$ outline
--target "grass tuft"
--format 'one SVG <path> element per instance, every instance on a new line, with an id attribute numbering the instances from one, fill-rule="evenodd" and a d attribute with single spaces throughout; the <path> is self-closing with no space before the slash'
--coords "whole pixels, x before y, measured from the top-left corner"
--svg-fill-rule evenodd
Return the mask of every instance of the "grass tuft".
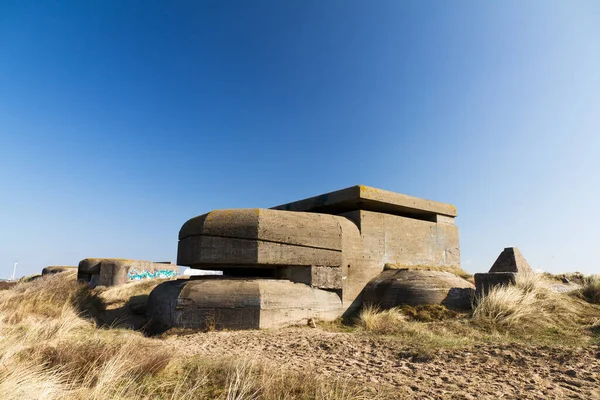
<path id="1" fill-rule="evenodd" d="M 368 332 L 385 333 L 391 333 L 395 332 L 401 323 L 407 320 L 406 316 L 402 312 L 399 308 L 393 308 L 384 310 L 380 310 L 377 306 L 367 305 L 362 308 L 358 316 L 358 322 L 361 327 Z"/>
<path id="2" fill-rule="evenodd" d="M 599 315 L 599 310 L 568 294 L 554 292 L 548 288 L 544 281 L 544 276 L 539 273 L 517 274 L 516 284 L 511 286 L 499 286 L 491 289 L 488 294 L 476 300 L 476 306 L 473 313 L 473 322 L 476 326 L 493 331 L 497 331 L 517 337 L 551 342 L 559 339 L 564 343 L 571 341 L 578 343 L 585 341 L 589 338 L 589 329 L 595 322 Z"/>
<path id="3" fill-rule="evenodd" d="M 580 296 L 584 299 L 590 303 L 595 304 L 600 304 L 600 276 L 596 275 L 591 275 L 593 276 L 585 277 L 582 281 L 582 286 L 579 292 Z"/>

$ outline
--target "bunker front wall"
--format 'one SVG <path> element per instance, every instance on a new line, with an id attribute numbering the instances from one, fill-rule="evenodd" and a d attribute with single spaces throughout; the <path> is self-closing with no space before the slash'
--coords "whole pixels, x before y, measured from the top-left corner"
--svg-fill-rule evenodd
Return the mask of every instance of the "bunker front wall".
<path id="1" fill-rule="evenodd" d="M 454 218 L 443 216 L 436 216 L 439 222 L 435 222 L 394 215 L 362 210 L 358 210 L 341 214 L 357 225 L 360 230 L 360 249 L 347 253 L 347 276 L 344 280 L 343 299 L 345 307 L 355 303 L 366 284 L 380 273 L 388 263 L 407 267 L 420 265 L 433 266 L 460 266 L 460 258 L 458 228 L 454 224 Z"/>

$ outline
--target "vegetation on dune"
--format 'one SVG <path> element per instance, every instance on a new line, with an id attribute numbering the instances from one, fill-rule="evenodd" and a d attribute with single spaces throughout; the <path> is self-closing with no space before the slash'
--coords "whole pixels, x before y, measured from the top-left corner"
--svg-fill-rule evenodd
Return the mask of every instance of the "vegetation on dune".
<path id="1" fill-rule="evenodd" d="M 106 323 L 106 313 L 116 310 L 125 314 L 133 307 L 143 306 L 149 292 L 160 281 L 145 281 L 112 288 L 94 289 L 76 282 L 72 274 L 66 272 L 19 283 L 11 289 L 0 291 L 0 389 L 3 399 L 147 399 L 151 398 L 174 399 L 373 399 L 386 397 L 384 392 L 375 393 L 351 381 L 327 378 L 308 367 L 302 372 L 292 372 L 264 361 L 229 358 L 217 360 L 203 356 L 188 357 L 164 345 L 163 339 L 151 339 L 132 329 L 109 329 L 118 325 Z M 486 296 L 478 299 L 472 313 L 457 313 L 439 305 L 410 307 L 406 306 L 385 310 L 370 306 L 362 308 L 353 325 L 342 327 L 347 334 L 375 335 L 400 345 L 399 357 L 409 358 L 415 362 L 428 361 L 439 348 L 463 348 L 486 342 L 517 341 L 557 346 L 586 344 L 600 319 L 600 308 L 583 300 L 597 303 L 600 298 L 600 280 L 596 277 L 587 279 L 577 295 L 551 292 L 540 275 L 519 275 L 516 285 L 493 288 Z M 329 329 L 343 329 L 331 323 L 323 326 Z"/>
<path id="2" fill-rule="evenodd" d="M 580 296 L 587 301 L 594 304 L 600 304 L 600 276 L 596 275 L 585 277 L 582 281 L 582 286 L 579 292 Z"/>
<path id="3" fill-rule="evenodd" d="M 0 291 L 0 392 L 5 400 L 46 399 L 253 399 L 345 399 L 378 398 L 378 395 L 349 381 L 325 378 L 308 369 L 301 373 L 290 372 L 256 360 L 228 359 L 215 360 L 199 356 L 188 358 L 163 345 L 161 340 L 146 338 L 139 332 L 123 329 L 99 329 L 94 317 L 102 313 L 106 304 L 127 304 L 128 298 L 147 294 L 156 283 L 147 282 L 102 290 L 92 290 L 61 273 L 18 284 L 13 289 Z"/>
<path id="4" fill-rule="evenodd" d="M 589 342 L 600 320 L 600 308 L 583 301 L 578 297 L 586 298 L 589 302 L 600 301 L 600 279 L 588 279 L 580 292 L 580 296 L 553 292 L 548 286 L 542 274 L 518 274 L 515 286 L 500 286 L 493 289 L 483 297 L 476 299 L 472 312 L 468 314 L 457 313 L 440 305 L 410 307 L 406 306 L 383 310 L 371 306 L 363 307 L 357 318 L 357 325 L 366 332 L 377 334 L 392 335 L 419 349 L 431 350 L 441 347 L 451 347 L 472 345 L 478 342 L 503 342 L 510 341 L 549 345 L 581 345 Z"/>
<path id="5" fill-rule="evenodd" d="M 569 340 L 577 342 L 585 342 L 589 337 L 590 328 L 597 322 L 600 315 L 600 309 L 567 294 L 554 292 L 548 288 L 540 274 L 517 274 L 516 285 L 512 286 L 499 286 L 494 288 L 486 295 L 479 299 L 473 312 L 473 323 L 482 328 L 497 331 L 532 340 L 555 340 L 560 338 L 563 343 Z"/>
<path id="6" fill-rule="evenodd" d="M 50 318 L 59 317 L 64 313 L 65 309 L 88 318 L 97 315 L 103 307 L 102 300 L 85 286 L 78 283 L 72 271 L 57 274 L 53 274 L 33 280 L 20 282 L 10 290 L 0 292 L 0 314 L 4 322 L 17 323 L 29 317 L 45 317 Z"/>

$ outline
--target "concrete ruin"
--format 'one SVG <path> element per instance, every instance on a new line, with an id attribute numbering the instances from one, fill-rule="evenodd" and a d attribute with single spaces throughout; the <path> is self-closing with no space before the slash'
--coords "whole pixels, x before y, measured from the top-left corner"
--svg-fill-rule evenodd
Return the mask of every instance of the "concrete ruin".
<path id="1" fill-rule="evenodd" d="M 44 268 L 43 267 L 41 275 L 43 275 L 42 276 L 64 272 L 76 272 L 78 271 L 78 267 L 74 266 L 48 266 Z"/>
<path id="2" fill-rule="evenodd" d="M 276 327 L 312 318 L 331 320 L 357 309 L 362 303 L 362 292 L 368 282 L 377 277 L 388 263 L 410 266 L 460 267 L 458 228 L 453 224 L 457 213 L 454 206 L 364 186 L 356 186 L 271 208 L 216 210 L 188 220 L 179 231 L 178 264 L 198 269 L 223 271 L 223 276 L 199 277 L 162 283 L 150 295 L 148 306 L 149 315 L 156 326 L 204 329 L 208 327 L 235 329 Z"/>
<path id="3" fill-rule="evenodd" d="M 517 274 L 522 273 L 532 273 L 534 272 L 517 247 L 508 247 L 503 250 L 494 263 L 488 273 L 478 273 L 474 275 L 476 290 L 476 296 L 480 297 L 488 293 L 491 288 L 501 285 L 515 285 Z"/>
<path id="4" fill-rule="evenodd" d="M 171 263 L 158 263 L 147 261 L 108 258 L 87 258 L 79 262 L 77 273 L 77 277 L 78 281 L 87 283 L 93 286 L 113 286 L 123 284 L 127 282 L 156 278 L 173 278 L 177 276 L 179 271 L 179 267 Z"/>

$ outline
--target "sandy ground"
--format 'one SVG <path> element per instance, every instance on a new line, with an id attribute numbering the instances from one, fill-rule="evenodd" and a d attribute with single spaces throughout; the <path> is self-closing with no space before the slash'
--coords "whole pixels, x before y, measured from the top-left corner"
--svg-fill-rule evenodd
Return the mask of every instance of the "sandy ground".
<path id="1" fill-rule="evenodd" d="M 600 399 L 600 345 L 581 349 L 556 349 L 547 347 L 520 345 L 481 344 L 467 350 L 442 350 L 424 357 L 414 353 L 414 349 L 398 344 L 395 340 L 355 333 L 341 333 L 301 327 L 277 330 L 197 333 L 164 338 L 165 345 L 172 346 L 187 355 L 203 355 L 211 357 L 242 356 L 275 363 L 283 368 L 301 371 L 310 368 L 321 374 L 357 380 L 376 390 L 393 390 L 400 399 Z"/>

